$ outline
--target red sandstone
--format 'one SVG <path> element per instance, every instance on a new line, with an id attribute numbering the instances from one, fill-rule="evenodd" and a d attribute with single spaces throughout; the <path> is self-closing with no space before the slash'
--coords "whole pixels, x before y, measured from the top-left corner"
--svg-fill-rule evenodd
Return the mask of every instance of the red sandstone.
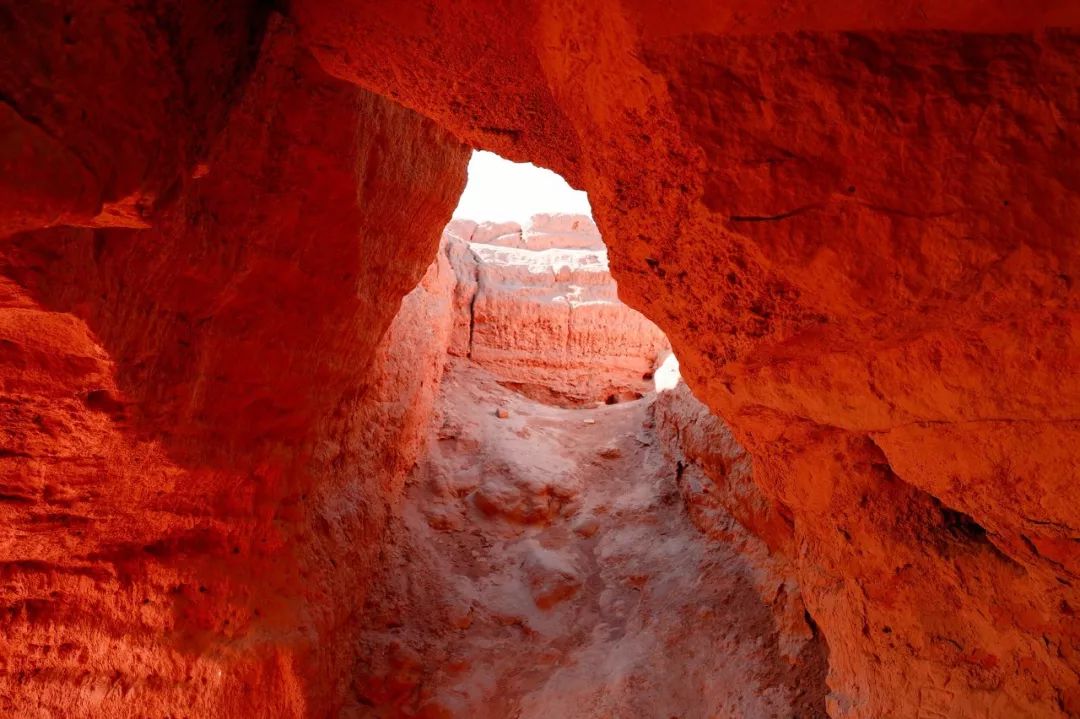
<path id="1" fill-rule="evenodd" d="M 463 182 L 468 144 L 546 165 L 589 193 L 622 300 L 652 319 L 671 339 L 690 389 L 731 431 L 700 426 L 676 453 L 697 465 L 680 490 L 694 520 L 720 540 L 768 557 L 769 571 L 796 590 L 828 648 L 827 709 L 833 717 L 1066 717 L 1080 715 L 1080 595 L 1080 368 L 1078 105 L 1080 5 L 1065 0 L 926 3 L 687 2 L 678 10 L 651 0 L 538 0 L 521 4 L 296 0 L 278 14 L 255 2 L 36 1 L 0 8 L 0 406 L 4 415 L 0 468 L 0 710 L 15 717 L 364 716 L 357 685 L 362 602 L 385 566 L 385 529 L 397 522 L 406 471 L 420 454 L 440 351 L 401 357 L 382 340 L 402 298 L 425 272 Z M 429 321 L 451 344 L 459 333 L 448 310 Z M 718 533 L 703 518 L 715 512 L 737 523 Z"/>

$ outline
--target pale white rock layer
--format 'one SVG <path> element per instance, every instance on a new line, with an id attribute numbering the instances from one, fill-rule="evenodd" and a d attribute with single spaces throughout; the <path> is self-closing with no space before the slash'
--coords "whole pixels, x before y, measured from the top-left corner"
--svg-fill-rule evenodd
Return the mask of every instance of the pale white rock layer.
<path id="1" fill-rule="evenodd" d="M 619 301 L 615 283 L 608 270 L 607 253 L 595 225 L 589 217 L 568 215 L 537 215 L 526 229 L 512 223 L 451 222 L 444 234 L 444 248 L 458 278 L 454 304 L 457 315 L 451 353 L 468 357 L 518 391 L 553 404 L 571 406 L 601 402 L 615 403 L 639 396 L 650 388 L 652 373 L 669 348 L 664 334 L 643 316 Z"/>

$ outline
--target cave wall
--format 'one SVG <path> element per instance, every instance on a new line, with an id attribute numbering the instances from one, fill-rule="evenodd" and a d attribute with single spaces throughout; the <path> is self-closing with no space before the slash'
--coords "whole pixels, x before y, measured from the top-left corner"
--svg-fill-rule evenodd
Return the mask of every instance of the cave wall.
<path id="1" fill-rule="evenodd" d="M 246 86 L 229 107 L 204 156 L 175 178 L 177 196 L 147 219 L 152 228 L 56 228 L 16 234 L 4 240 L 3 378 L 3 669 L 0 673 L 0 707 L 10 716 L 336 716 L 350 679 L 357 604 L 362 603 L 400 471 L 409 464 L 410 411 L 422 414 L 423 346 L 413 341 L 409 359 L 388 357 L 379 340 L 437 249 L 438 237 L 463 186 L 467 150 L 431 122 L 368 92 L 328 76 L 298 43 L 287 20 L 273 16 Z M 407 362 L 408 375 L 392 369 Z"/>
<path id="2" fill-rule="evenodd" d="M 1067 716 L 1079 712 L 1076 607 L 1078 428 L 1076 277 L 1078 37 L 1076 8 L 1066 4 L 866 5 L 834 12 L 801 4 L 749 4 L 721 10 L 694 5 L 672 19 L 651 2 L 539 2 L 513 12 L 490 4 L 419 9 L 299 2 L 293 10 L 320 60 L 333 73 L 385 93 L 445 124 L 472 143 L 551 166 L 589 193 L 623 298 L 666 330 L 695 394 L 727 420 L 754 458 L 755 479 L 787 519 L 805 601 L 830 645 L 830 709 L 835 716 Z M 500 28 L 497 33 L 452 32 L 480 26 Z"/>
<path id="3" fill-rule="evenodd" d="M 123 713 L 137 695 L 227 717 L 246 700 L 222 687 L 235 676 L 283 715 L 332 706 L 345 649 L 322 640 L 349 624 L 339 599 L 362 585 L 363 556 L 330 566 L 341 541 L 327 538 L 314 487 L 361 481 L 346 468 L 367 455 L 347 440 L 377 342 L 400 298 L 426 267 L 463 178 L 463 142 L 551 167 L 589 193 L 623 297 L 668 333 L 694 394 L 725 419 L 754 459 L 754 480 L 785 521 L 805 603 L 829 644 L 833 716 L 1055 717 L 1080 713 L 1076 575 L 1080 564 L 1077 275 L 1079 10 L 1074 2 L 858 3 L 841 9 L 813 3 L 689 3 L 680 14 L 649 0 L 458 4 L 294 1 L 284 10 L 299 34 L 287 30 L 257 4 L 202 1 L 139 6 L 103 0 L 92 7 L 57 1 L 0 8 L 0 234 L 23 233 L 3 241 L 7 443 L 4 454 L 5 709 L 19 714 Z M 349 541 L 361 556 L 373 551 L 379 519 L 360 509 Z M 248 597 L 277 599 L 253 621 Z M 240 640 L 232 632 L 242 615 L 254 627 Z"/>
<path id="4" fill-rule="evenodd" d="M 0 137 L 4 137 L 0 152 L 0 234 L 53 225 L 146 226 L 156 210 L 175 200 L 182 170 L 190 169 L 204 156 L 249 77 L 256 58 L 267 15 L 263 4 L 248 1 L 208 0 L 166 0 L 149 6 L 106 0 L 89 5 L 69 0 L 4 4 L 0 9 L 0 32 L 4 42 L 0 67 Z"/>

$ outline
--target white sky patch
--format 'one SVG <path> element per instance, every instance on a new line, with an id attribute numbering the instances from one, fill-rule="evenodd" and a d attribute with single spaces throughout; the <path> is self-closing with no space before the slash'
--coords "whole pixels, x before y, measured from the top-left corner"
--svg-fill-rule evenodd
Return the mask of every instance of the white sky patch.
<path id="1" fill-rule="evenodd" d="M 582 214 L 592 216 L 586 192 L 572 189 L 561 176 L 549 170 L 527 163 L 514 163 L 488 151 L 474 151 L 468 167 L 468 181 L 454 214 L 454 218 L 496 222 L 513 221 L 525 226 L 533 214 L 544 213 Z"/>
<path id="2" fill-rule="evenodd" d="M 678 361 L 674 354 L 669 352 L 658 368 L 654 371 L 654 379 L 655 389 L 657 393 L 675 389 L 681 379 L 681 375 Z"/>

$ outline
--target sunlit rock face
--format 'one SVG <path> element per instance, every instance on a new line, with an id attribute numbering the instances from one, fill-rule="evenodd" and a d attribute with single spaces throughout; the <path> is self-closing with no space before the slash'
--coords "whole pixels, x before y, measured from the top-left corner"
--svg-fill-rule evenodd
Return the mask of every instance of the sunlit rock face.
<path id="1" fill-rule="evenodd" d="M 694 394 L 724 419 L 753 460 L 753 481 L 790 541 L 803 601 L 829 645 L 829 711 L 835 716 L 1066 717 L 1080 713 L 1078 630 L 1078 318 L 1077 3 L 898 3 L 690 3 L 678 13 L 653 0 L 541 0 L 521 5 L 298 0 L 269 22 L 262 5 L 201 0 L 145 8 L 104 0 L 90 5 L 41 1 L 0 13 L 0 230 L 3 248 L 8 436 L 4 468 L 4 710 L 15 715 L 252 715 L 253 696 L 273 715 L 319 715 L 344 697 L 349 650 L 327 638 L 350 627 L 350 603 L 378 546 L 379 500 L 363 503 L 357 532 L 339 531 L 346 506 L 335 483 L 360 482 L 367 449 L 351 437 L 379 336 L 430 260 L 463 178 L 464 143 L 554 168 L 589 194 L 622 298 L 666 331 Z"/>
<path id="2" fill-rule="evenodd" d="M 469 225 L 455 220 L 446 233 L 452 264 L 461 281 L 458 308 L 463 315 L 457 324 L 467 336 L 455 347 L 455 354 L 466 356 L 501 379 L 505 385 L 542 401 L 569 406 L 604 402 L 613 403 L 637 397 L 652 387 L 652 373 L 669 345 L 660 330 L 642 315 L 618 301 L 616 285 L 608 270 L 606 249 L 590 217 L 570 215 L 539 215 L 524 229 L 513 223 Z"/>

